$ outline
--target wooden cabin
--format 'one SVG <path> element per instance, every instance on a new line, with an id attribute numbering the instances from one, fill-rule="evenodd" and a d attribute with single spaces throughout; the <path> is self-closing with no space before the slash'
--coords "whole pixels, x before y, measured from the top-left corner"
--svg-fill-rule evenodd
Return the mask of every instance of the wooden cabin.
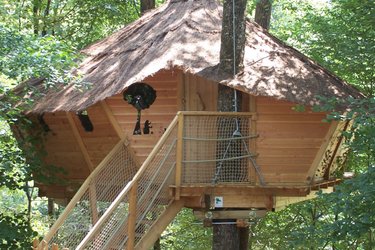
<path id="1" fill-rule="evenodd" d="M 221 23 L 221 8 L 216 1 L 176 1 L 167 3 L 107 38 L 92 45 L 83 51 L 87 56 L 78 69 L 90 87 L 80 91 L 72 84 L 48 93 L 28 111 L 27 115 L 48 125 L 49 130 L 43 138 L 43 146 L 47 153 L 44 162 L 66 169 L 67 175 L 60 176 L 67 181 L 64 185 L 46 185 L 39 182 L 40 195 L 71 202 L 39 246 L 41 250 L 56 243 L 63 247 L 82 249 L 148 249 L 182 207 L 193 208 L 201 217 L 214 218 L 245 219 L 251 211 L 257 216 L 312 197 L 315 191 L 330 187 L 338 181 L 336 174 L 345 155 L 341 132 L 351 128 L 349 123 L 323 122 L 326 113 L 312 112 L 311 106 L 318 104 L 317 95 L 340 98 L 361 97 L 360 93 L 299 52 L 287 46 L 254 23 L 247 22 L 248 35 L 245 51 L 244 70 L 233 79 L 218 72 Z M 138 111 L 124 99 L 124 92 L 139 82 L 151 86 L 157 96 L 149 108 L 141 111 L 140 133 L 134 134 Z M 220 83 L 242 93 L 241 112 L 218 112 L 218 87 Z M 296 105 L 305 105 L 305 111 L 295 112 Z"/>

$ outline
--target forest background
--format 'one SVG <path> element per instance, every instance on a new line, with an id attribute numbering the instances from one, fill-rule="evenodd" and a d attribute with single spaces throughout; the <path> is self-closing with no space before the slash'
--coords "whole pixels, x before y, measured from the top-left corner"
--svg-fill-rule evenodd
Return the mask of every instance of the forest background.
<path id="1" fill-rule="evenodd" d="M 375 1 L 368 0 L 273 0 L 270 33 L 307 55 L 343 79 L 361 90 L 367 97 L 360 100 L 324 100 L 325 104 L 315 109 L 331 111 L 326 120 L 336 119 L 341 120 L 354 119 L 354 130 L 343 135 L 348 138 L 349 156 L 341 172 L 350 171 L 355 173 L 355 177 L 340 184 L 334 193 L 321 195 L 316 199 L 292 205 L 279 212 L 270 213 L 264 218 L 251 224 L 250 249 L 375 249 L 375 243 L 375 141 Z M 140 17 L 140 3 L 135 0 L 24 0 L 20 1 L 0 0 L 0 96 L 5 94 L 8 98 L 0 98 L 0 249 L 29 249 L 32 239 L 43 235 L 64 207 L 54 204 L 54 214 L 48 214 L 48 199 L 37 197 L 37 189 L 33 187 L 33 171 L 41 171 L 38 156 L 32 161 L 25 162 L 25 152 L 21 151 L 8 126 L 21 118 L 20 110 L 12 109 L 10 99 L 15 98 L 8 91 L 29 78 L 46 77 L 45 88 L 51 88 L 56 82 L 69 82 L 77 78 L 68 71 L 75 66 L 81 58 L 79 50 Z M 212 231 L 195 221 L 190 210 L 183 210 L 161 237 L 161 249 L 211 249 Z M 335 111 L 335 107 L 343 101 L 349 101 L 350 112 L 344 114 Z M 247 16 L 252 20 L 257 0 L 248 0 Z"/>

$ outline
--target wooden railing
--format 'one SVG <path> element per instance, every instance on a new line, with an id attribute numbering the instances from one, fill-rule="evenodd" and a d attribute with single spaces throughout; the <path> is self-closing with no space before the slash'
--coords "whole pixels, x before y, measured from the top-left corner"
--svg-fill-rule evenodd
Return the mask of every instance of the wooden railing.
<path id="1" fill-rule="evenodd" d="M 138 167 L 134 158 L 134 154 L 128 146 L 127 138 L 119 142 L 105 158 L 90 175 L 85 181 L 66 207 L 63 212 L 40 243 L 38 249 L 42 250 L 50 248 L 56 245 L 62 246 L 73 249 L 84 237 L 92 226 L 97 222 L 102 212 L 106 210 L 119 193 L 133 177 L 137 171 Z"/>
<path id="2" fill-rule="evenodd" d="M 262 184 L 263 179 L 254 159 L 255 155 L 251 148 L 252 142 L 256 137 L 253 125 L 252 113 L 191 112 L 190 112 L 179 112 L 136 174 L 133 170 L 132 164 L 124 167 L 122 162 L 114 159 L 125 157 L 118 157 L 124 150 L 119 149 L 124 146 L 124 141 L 118 144 L 85 182 L 69 204 L 62 215 L 57 221 L 39 245 L 40 249 L 46 249 L 54 244 L 72 249 L 133 249 L 145 244 L 142 238 L 150 233 L 150 228 L 155 228 L 159 218 L 169 218 L 163 220 L 171 220 L 173 215 L 183 206 L 183 202 L 177 202 L 180 198 L 179 189 L 182 185 L 200 183 L 211 185 L 222 182 L 254 184 L 257 179 Z M 61 240 L 72 236 L 61 236 L 68 218 L 80 202 L 91 207 L 90 197 L 96 197 L 95 207 L 85 211 L 91 224 L 82 237 L 74 237 L 74 242 Z M 111 183 L 103 183 L 99 185 L 95 182 L 96 178 L 108 172 L 105 168 L 110 166 L 115 169 L 122 169 L 127 177 L 115 175 L 121 182 L 115 186 L 123 186 L 110 194 L 117 194 L 112 197 L 103 199 L 102 193 L 111 188 Z M 101 215 L 93 213 L 102 206 L 106 206 Z M 170 195 L 170 186 L 175 187 L 174 196 Z M 70 216 L 70 220 L 74 220 L 74 216 Z M 168 221 L 161 223 L 166 226 Z M 77 235 L 76 230 L 71 231 Z"/>
<path id="3" fill-rule="evenodd" d="M 126 248 L 133 249 L 150 228 L 173 201 L 173 197 L 169 197 L 169 186 L 175 183 L 176 159 L 177 116 L 172 122 L 147 159 L 132 180 L 126 186 L 111 205 L 78 246 L 76 249 L 105 249 L 109 248 L 120 249 Z"/>

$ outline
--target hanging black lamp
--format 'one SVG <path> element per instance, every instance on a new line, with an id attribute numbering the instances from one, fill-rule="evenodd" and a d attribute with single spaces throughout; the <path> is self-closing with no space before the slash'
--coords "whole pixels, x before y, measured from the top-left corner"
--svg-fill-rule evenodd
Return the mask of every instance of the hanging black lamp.
<path id="1" fill-rule="evenodd" d="M 151 104 L 152 105 L 156 98 L 156 91 L 149 85 L 145 83 L 141 82 L 137 82 L 128 87 L 124 92 L 123 95 L 124 100 L 128 102 L 130 104 L 137 109 L 138 113 L 137 118 L 137 120 L 134 131 L 133 130 L 133 135 L 140 135 L 141 133 L 140 120 L 141 122 L 141 110 L 149 108 Z"/>

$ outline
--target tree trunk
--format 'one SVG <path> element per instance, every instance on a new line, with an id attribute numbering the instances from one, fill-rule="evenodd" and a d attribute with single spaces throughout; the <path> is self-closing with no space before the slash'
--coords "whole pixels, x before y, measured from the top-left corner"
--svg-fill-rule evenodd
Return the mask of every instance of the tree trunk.
<path id="1" fill-rule="evenodd" d="M 159 237 L 155 243 L 154 242 L 153 250 L 161 250 L 160 239 Z"/>
<path id="2" fill-rule="evenodd" d="M 38 0 L 33 0 L 33 26 L 34 34 L 37 35 L 39 34 L 39 21 L 40 1 Z"/>
<path id="3" fill-rule="evenodd" d="M 46 36 L 47 34 L 48 19 L 50 12 L 51 0 L 47 0 L 47 4 L 44 12 L 43 25 L 42 36 Z"/>
<path id="4" fill-rule="evenodd" d="M 271 16 L 272 6 L 271 0 L 259 0 L 256 6 L 255 18 L 255 22 L 257 23 L 264 28 L 268 30 L 269 29 Z"/>
<path id="5" fill-rule="evenodd" d="M 147 10 L 154 9 L 155 7 L 155 0 L 141 0 L 140 7 L 141 11 L 141 15 L 143 15 Z"/>
<path id="6" fill-rule="evenodd" d="M 239 232 L 239 249 L 242 250 L 248 250 L 249 248 L 249 238 L 250 232 L 249 227 L 241 227 L 243 228 L 238 228 Z"/>
<path id="7" fill-rule="evenodd" d="M 232 75 L 234 75 L 243 70 L 243 61 L 245 42 L 246 36 L 245 29 L 246 25 L 245 21 L 246 5 L 247 0 L 229 0 L 224 0 L 223 13 L 222 29 L 221 38 L 220 61 L 220 70 Z M 234 8 L 234 12 L 233 9 L 233 1 L 234 1 Z"/>
<path id="8" fill-rule="evenodd" d="M 243 60 L 246 36 L 245 29 L 246 25 L 245 21 L 246 5 L 247 0 L 225 0 L 223 8 L 223 16 L 221 40 L 220 61 L 219 69 L 220 71 L 233 76 L 242 71 L 243 69 Z M 212 249 L 217 250 L 224 250 L 229 249 L 234 250 L 243 249 L 247 249 L 247 244 L 241 244 L 240 242 L 248 242 L 248 235 L 243 234 L 234 222 L 236 218 L 233 219 L 224 221 L 214 221 L 213 228 L 213 240 Z M 219 85 L 218 90 L 218 111 L 240 111 L 241 95 L 237 92 L 237 104 L 236 109 L 234 103 L 234 90 L 223 85 Z"/>
<path id="9" fill-rule="evenodd" d="M 212 249 L 215 250 L 235 250 L 239 249 L 239 243 L 240 241 L 238 231 L 236 224 L 214 224 L 213 227 L 213 242 Z M 220 221 L 216 221 L 216 223 L 235 222 L 235 220 L 222 220 Z"/>

